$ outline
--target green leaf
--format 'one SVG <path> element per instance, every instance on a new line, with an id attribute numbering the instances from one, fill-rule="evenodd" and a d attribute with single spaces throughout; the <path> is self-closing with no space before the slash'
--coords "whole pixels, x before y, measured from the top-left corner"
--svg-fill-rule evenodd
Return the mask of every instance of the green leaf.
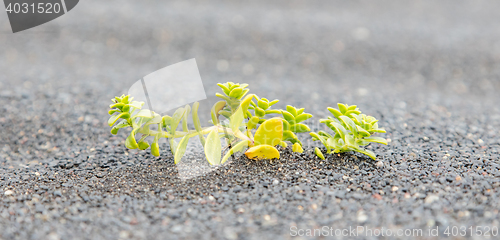
<path id="1" fill-rule="evenodd" d="M 355 110 L 357 106 L 358 105 L 352 105 L 348 107 L 347 110 Z M 359 114 L 359 113 L 358 112 L 358 114 Z"/>
<path id="2" fill-rule="evenodd" d="M 343 115 L 339 110 L 329 107 L 327 109 L 337 118 Z"/>
<path id="3" fill-rule="evenodd" d="M 249 89 L 247 89 L 243 90 L 244 91 L 240 94 L 240 98 L 241 98 L 246 95 L 249 91 Z"/>
<path id="4" fill-rule="evenodd" d="M 242 109 L 242 110 L 244 113 L 247 112 L 250 104 L 253 103 L 252 100 L 253 99 L 255 95 L 254 94 L 250 94 L 241 101 L 240 106 Z"/>
<path id="5" fill-rule="evenodd" d="M 270 109 L 269 110 L 265 110 L 265 114 L 267 115 L 268 114 L 281 114 L 281 111 L 280 110 Z"/>
<path id="6" fill-rule="evenodd" d="M 294 116 L 297 116 L 297 112 L 295 108 L 293 106 L 287 105 L 286 108 L 286 110 Z"/>
<path id="7" fill-rule="evenodd" d="M 283 132 L 283 141 L 291 141 L 292 143 L 297 142 L 298 139 L 296 135 L 291 131 L 288 130 Z"/>
<path id="8" fill-rule="evenodd" d="M 376 160 L 376 156 L 375 153 L 369 150 L 364 149 L 360 148 L 358 149 L 356 149 L 356 151 L 366 155 L 373 159 L 374 160 Z"/>
<path id="9" fill-rule="evenodd" d="M 111 131 L 112 134 L 116 135 L 119 129 L 124 128 L 129 126 L 131 125 L 129 125 L 127 120 L 122 120 L 122 121 L 112 128 Z"/>
<path id="10" fill-rule="evenodd" d="M 257 102 L 258 106 L 264 110 L 268 109 L 269 107 L 269 103 L 262 100 Z"/>
<path id="11" fill-rule="evenodd" d="M 328 133 L 324 131 L 318 131 L 318 135 L 323 136 L 327 138 L 333 138 L 333 136 L 332 136 Z"/>
<path id="12" fill-rule="evenodd" d="M 369 123 L 371 128 L 377 129 L 378 127 L 378 120 L 375 120 Z"/>
<path id="13" fill-rule="evenodd" d="M 186 149 L 189 139 L 188 135 L 185 135 L 180 141 L 175 151 L 174 159 L 174 163 L 177 164 L 182 158 L 185 153 Z"/>
<path id="14" fill-rule="evenodd" d="M 110 127 L 114 125 L 115 122 L 116 124 L 116 122 L 120 117 L 120 115 L 115 115 L 111 116 L 108 120 L 108 124 Z"/>
<path id="15" fill-rule="evenodd" d="M 386 145 L 388 144 L 387 140 L 381 137 L 366 137 L 362 139 L 369 142 L 373 142 L 382 144 Z"/>
<path id="16" fill-rule="evenodd" d="M 123 97 L 121 102 L 125 103 L 123 104 L 128 104 L 129 95 L 126 95 L 124 98 Z"/>
<path id="17" fill-rule="evenodd" d="M 290 124 L 284 119 L 282 120 L 283 124 L 283 128 L 285 131 L 290 130 Z"/>
<path id="18" fill-rule="evenodd" d="M 235 84 L 231 82 L 227 83 L 229 84 L 229 87 L 230 91 L 239 86 L 239 84 Z"/>
<path id="19" fill-rule="evenodd" d="M 250 102 L 251 106 L 248 108 L 253 109 L 254 109 L 258 106 L 252 101 Z M 258 96 L 255 95 L 255 98 L 258 99 Z"/>
<path id="20" fill-rule="evenodd" d="M 226 153 L 222 159 L 221 164 L 225 163 L 231 155 L 235 153 L 243 150 L 243 149 L 248 147 L 248 145 L 249 141 L 245 140 L 244 140 L 242 141 L 241 141 L 236 144 Z"/>
<path id="21" fill-rule="evenodd" d="M 220 87 L 221 87 L 221 88 L 226 95 L 229 95 L 230 91 L 228 87 L 220 83 L 216 84 Z"/>
<path id="22" fill-rule="evenodd" d="M 331 148 L 335 149 L 339 149 L 343 148 L 343 145 L 339 143 L 338 139 L 332 138 L 328 138 L 326 141 L 328 147 Z"/>
<path id="23" fill-rule="evenodd" d="M 342 139 L 343 139 L 345 135 L 348 135 L 348 133 L 346 129 L 340 124 L 336 122 L 333 121 L 329 123 L 330 127 L 332 127 L 335 132 L 339 134 Z"/>
<path id="24" fill-rule="evenodd" d="M 121 109 L 125 104 L 121 102 L 117 103 L 116 103 L 109 106 L 111 108 L 116 108 Z"/>
<path id="25" fill-rule="evenodd" d="M 216 93 L 216 96 L 223 99 L 228 102 L 232 100 L 226 96 L 223 95 L 219 93 Z"/>
<path id="26" fill-rule="evenodd" d="M 225 107 L 226 103 L 226 101 L 220 101 L 216 103 L 215 103 L 212 108 L 211 111 L 211 115 L 213 124 L 215 125 L 219 124 L 219 111 L 220 111 Z"/>
<path id="27" fill-rule="evenodd" d="M 358 114 L 352 114 L 350 115 L 352 120 L 358 125 L 362 125 L 363 121 L 361 116 Z"/>
<path id="28" fill-rule="evenodd" d="M 359 114 L 362 112 L 355 110 L 349 110 L 343 115 L 350 116 L 353 114 Z"/>
<path id="29" fill-rule="evenodd" d="M 158 157 L 160 156 L 159 147 L 158 141 L 156 140 L 157 141 L 153 141 L 153 143 L 151 145 L 151 152 L 153 156 Z"/>
<path id="30" fill-rule="evenodd" d="M 361 146 L 365 146 L 371 143 L 362 139 L 358 139 L 357 141 L 356 139 L 356 143 Z"/>
<path id="31" fill-rule="evenodd" d="M 299 115 L 303 113 L 304 109 L 305 108 L 301 108 L 297 110 L 297 115 Z"/>
<path id="32" fill-rule="evenodd" d="M 317 134 L 319 133 L 314 132 L 310 132 L 310 134 L 313 138 L 313 140 L 316 139 L 320 141 L 324 146 L 327 146 L 327 141 L 321 136 Z"/>
<path id="33" fill-rule="evenodd" d="M 149 144 L 147 141 L 140 141 L 138 144 L 138 148 L 141 150 L 145 150 L 145 149 L 149 148 L 150 145 Z"/>
<path id="34" fill-rule="evenodd" d="M 385 133 L 387 132 L 383 129 L 379 128 L 380 129 L 371 129 L 370 132 Z"/>
<path id="35" fill-rule="evenodd" d="M 298 123 L 306 120 L 312 117 L 312 115 L 311 114 L 303 113 L 301 114 L 296 117 L 295 116 L 295 121 Z"/>
<path id="36" fill-rule="evenodd" d="M 263 117 L 265 116 L 265 112 L 262 108 L 258 107 L 256 107 L 255 110 L 255 115 L 259 117 Z"/>
<path id="37" fill-rule="evenodd" d="M 242 124 L 244 118 L 243 113 L 243 109 L 240 107 L 239 107 L 236 112 L 232 115 L 231 116 L 229 120 L 230 120 L 230 127 L 233 132 L 241 131 L 239 129 L 239 128 Z"/>
<path id="38" fill-rule="evenodd" d="M 243 90 L 243 89 L 239 87 L 235 87 L 237 88 L 232 89 L 229 95 L 230 97 L 234 98 L 239 99 L 240 96 Z"/>
<path id="39" fill-rule="evenodd" d="M 282 110 L 281 112 L 285 120 L 289 122 L 290 124 L 294 124 L 296 123 L 295 118 L 292 114 L 286 111 L 284 111 Z"/>
<path id="40" fill-rule="evenodd" d="M 356 136 L 358 135 L 357 126 L 349 117 L 345 116 L 340 116 L 339 118 L 348 128 L 351 132 L 352 133 Z"/>
<path id="41" fill-rule="evenodd" d="M 113 127 L 110 132 L 112 133 L 110 134 L 116 135 L 119 130 L 118 128 Z"/>
<path id="42" fill-rule="evenodd" d="M 169 132 L 170 126 L 172 119 L 170 116 L 166 115 L 167 116 L 163 116 L 162 119 L 162 123 L 164 127 L 168 129 Z"/>
<path id="43" fill-rule="evenodd" d="M 332 118 L 331 120 L 329 116 L 329 119 L 320 119 L 319 122 L 322 123 L 326 124 L 328 126 L 329 123 L 333 121 Z"/>
<path id="44" fill-rule="evenodd" d="M 204 150 L 205 150 L 205 154 L 209 163 L 212 165 L 218 165 L 221 161 L 221 143 L 220 138 L 219 138 L 217 129 L 213 129 L 208 135 L 206 139 L 206 142 Z"/>
<path id="45" fill-rule="evenodd" d="M 138 129 L 133 129 L 127 138 L 125 142 L 125 146 L 130 149 L 137 149 L 139 147 L 135 139 L 135 134 L 137 130 Z"/>
<path id="46" fill-rule="evenodd" d="M 174 113 L 172 117 L 170 133 L 172 136 L 175 135 L 175 134 L 177 127 L 182 119 L 183 116 L 185 112 L 185 109 L 181 107 L 182 108 L 178 108 Z"/>
<path id="47" fill-rule="evenodd" d="M 110 127 L 114 125 L 118 119 L 123 118 L 128 118 L 130 116 L 129 113 L 122 113 L 120 114 L 111 116 L 108 121 L 108 124 Z"/>
<path id="48" fill-rule="evenodd" d="M 229 119 L 230 117 L 231 119 L 231 112 L 225 110 L 221 110 L 220 112 L 219 110 L 219 114 Z"/>
<path id="49" fill-rule="evenodd" d="M 116 112 L 120 112 L 120 110 L 118 109 L 111 109 L 113 110 L 109 110 L 108 113 L 110 115 L 111 115 Z"/>
<path id="50" fill-rule="evenodd" d="M 120 118 L 125 119 L 131 118 L 130 117 L 130 113 L 126 112 L 123 113 L 119 115 L 121 115 Z"/>
<path id="51" fill-rule="evenodd" d="M 247 124 L 248 129 L 252 129 L 256 128 L 257 125 L 259 121 L 259 118 L 256 116 L 252 116 L 254 117 L 251 117 Z"/>
<path id="52" fill-rule="evenodd" d="M 299 123 L 295 124 L 290 126 L 290 130 L 292 130 L 292 131 L 297 133 L 308 132 L 310 131 L 310 129 L 307 125 Z"/>
<path id="53" fill-rule="evenodd" d="M 195 102 L 194 104 L 193 102 L 193 109 L 192 107 L 193 112 L 192 113 L 193 123 L 195 128 L 199 135 L 198 134 L 201 143 L 204 147 L 205 143 L 205 139 L 203 135 L 204 134 L 201 134 L 202 129 L 200 121 L 198 115 L 199 102 Z M 182 140 L 181 141 L 182 143 Z"/>
<path id="54" fill-rule="evenodd" d="M 315 147 L 314 152 L 320 159 L 325 160 L 325 158 L 321 151 L 318 147 Z"/>
<path id="55" fill-rule="evenodd" d="M 274 100 L 270 102 L 269 101 L 269 106 L 271 106 L 279 102 L 279 101 L 280 100 L 276 99 Z"/>
<path id="56" fill-rule="evenodd" d="M 130 108 L 130 106 L 128 104 L 124 106 L 123 105 L 122 110 L 124 112 L 129 112 Z"/>
<path id="57" fill-rule="evenodd" d="M 170 138 L 170 148 L 173 155 L 175 156 L 175 152 L 177 148 L 178 144 L 176 140 L 174 138 Z"/>
<path id="58" fill-rule="evenodd" d="M 358 135 L 361 137 L 369 137 L 371 134 L 367 131 L 361 127 L 357 125 L 356 126 L 358 133 Z"/>
<path id="59" fill-rule="evenodd" d="M 358 147 L 353 136 L 351 135 L 346 135 L 344 139 L 345 139 L 345 142 L 348 147 L 349 148 L 354 149 L 352 148 L 356 148 Z"/>
<path id="60" fill-rule="evenodd" d="M 186 105 L 184 109 L 182 125 L 182 128 L 184 132 L 188 132 L 189 131 L 188 128 L 188 116 L 191 110 L 191 107 L 188 105 Z"/>
<path id="61" fill-rule="evenodd" d="M 337 104 L 339 109 L 342 114 L 345 114 L 347 110 L 347 106 L 341 103 L 339 103 Z"/>

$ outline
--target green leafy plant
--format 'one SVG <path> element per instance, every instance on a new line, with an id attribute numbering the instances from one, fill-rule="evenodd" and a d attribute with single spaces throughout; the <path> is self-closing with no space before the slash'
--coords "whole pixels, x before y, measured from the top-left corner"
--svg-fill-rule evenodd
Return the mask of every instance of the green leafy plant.
<path id="1" fill-rule="evenodd" d="M 197 136 L 204 147 L 205 154 L 209 163 L 215 165 L 224 163 L 230 156 L 247 148 L 245 152 L 249 159 L 266 159 L 279 158 L 279 153 L 275 146 L 279 144 L 286 147 L 286 140 L 294 144 L 293 151 L 303 152 L 301 146 L 294 145 L 302 142 L 292 133 L 308 131 L 309 127 L 304 124 L 296 125 L 301 121 L 311 117 L 313 115 L 302 113 L 305 109 L 297 109 L 287 105 L 287 111 L 270 109 L 278 100 L 269 101 L 265 98 L 260 98 L 253 94 L 248 94 L 247 84 L 229 83 L 218 84 L 223 93 L 215 93 L 222 100 L 214 104 L 211 110 L 211 127 L 202 127 L 198 115 L 199 102 L 195 102 L 192 106 L 188 105 L 177 109 L 172 116 L 167 115 L 161 116 L 153 111 L 141 109 L 144 103 L 132 101 L 131 97 L 123 95 L 112 100 L 114 104 L 110 105 L 110 118 L 108 122 L 109 126 L 116 124 L 119 118 L 123 120 L 112 128 L 111 133 L 116 134 L 120 128 L 132 127 L 131 131 L 125 142 L 127 148 L 144 150 L 150 148 L 154 156 L 160 156 L 159 144 L 160 138 L 167 138 L 176 164 L 180 161 L 185 152 L 189 139 Z M 280 117 L 266 118 L 271 114 L 279 114 L 292 115 L 290 119 Z M 188 118 L 190 114 L 194 124 L 194 130 L 188 129 Z M 222 138 L 227 142 L 228 147 L 222 150 Z M 148 136 L 154 138 L 150 146 Z M 139 136 L 139 142 L 135 138 Z M 156 129 L 151 128 L 156 125 Z"/>
<path id="2" fill-rule="evenodd" d="M 302 142 L 298 139 L 295 133 L 309 132 L 311 130 L 306 124 L 300 123 L 312 117 L 312 115 L 304 112 L 304 108 L 298 109 L 292 106 L 287 105 L 286 110 L 281 110 L 282 115 L 284 120 L 284 140 L 292 142 L 293 144 L 297 143 L 302 147 Z"/>
<path id="3" fill-rule="evenodd" d="M 132 97 L 123 95 L 112 99 L 113 103 L 109 112 L 111 116 L 108 121 L 112 134 L 116 134 L 120 129 L 129 127 L 132 129 L 124 143 L 127 148 L 145 150 L 151 147 L 151 153 L 155 156 L 160 156 L 159 141 L 163 138 L 167 138 L 175 163 L 179 162 L 185 153 L 189 138 L 198 137 L 203 147 L 208 162 L 213 165 L 222 164 L 233 154 L 244 151 L 246 156 L 250 159 L 268 159 L 279 158 L 280 154 L 276 146 L 288 147 L 287 142 L 291 143 L 293 152 L 303 152 L 302 143 L 296 134 L 311 131 L 304 122 L 313 116 L 304 112 L 304 108 L 296 108 L 287 104 L 286 110 L 270 108 L 280 100 L 270 101 L 266 98 L 261 98 L 253 94 L 249 94 L 248 84 L 243 84 L 228 82 L 223 84 L 217 84 L 223 92 L 215 95 L 223 100 L 214 104 L 211 109 L 211 122 L 212 126 L 202 127 L 198 114 L 199 103 L 197 102 L 177 109 L 172 115 L 161 116 L 153 111 L 146 109 L 142 109 L 144 102 L 133 101 Z M 375 159 L 375 153 L 362 148 L 372 142 L 387 144 L 384 138 L 372 137 L 371 134 L 385 131 L 379 128 L 375 118 L 362 114 L 357 107 L 338 104 L 339 109 L 327 108 L 335 116 L 319 120 L 334 131 L 333 135 L 323 131 L 309 133 L 313 139 L 321 141 L 329 153 L 356 151 L 363 153 Z M 195 129 L 188 129 L 188 120 L 191 116 Z M 321 159 L 325 159 L 319 148 L 315 148 L 314 151 Z M 226 142 L 227 147 L 222 148 L 222 141 Z M 148 139 L 152 138 L 151 144 Z"/>
<path id="4" fill-rule="evenodd" d="M 354 151 L 365 154 L 375 160 L 376 158 L 375 153 L 362 147 L 373 142 L 387 145 L 387 141 L 383 138 L 379 137 L 373 137 L 372 134 L 377 133 L 385 133 L 386 131 L 378 127 L 378 121 L 374 117 L 363 114 L 359 110 L 355 104 L 350 106 L 338 102 L 338 109 L 328 107 L 328 110 L 332 113 L 333 117 L 328 116 L 328 119 L 321 119 L 319 122 L 325 124 L 333 131 L 333 135 L 325 131 L 311 132 L 310 134 L 315 141 L 319 141 L 326 147 L 327 153 L 336 153 Z M 320 150 L 316 147 L 315 152 L 318 157 L 324 159 L 324 157 Z"/>

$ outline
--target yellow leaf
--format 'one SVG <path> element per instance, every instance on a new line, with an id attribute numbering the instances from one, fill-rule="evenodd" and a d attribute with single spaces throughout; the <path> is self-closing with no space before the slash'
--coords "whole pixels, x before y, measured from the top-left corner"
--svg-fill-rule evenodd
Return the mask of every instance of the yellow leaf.
<path id="1" fill-rule="evenodd" d="M 255 134 L 254 139 L 255 145 L 262 145 L 267 144 L 265 145 L 275 146 L 281 142 L 283 137 L 283 123 L 281 118 L 272 118 L 268 120 L 267 120 L 260 125 Z"/>
<path id="2" fill-rule="evenodd" d="M 318 157 L 324 160 L 325 160 L 325 158 L 321 151 L 318 147 L 315 147 L 314 152 Z"/>
<path id="3" fill-rule="evenodd" d="M 260 160 L 263 159 L 271 159 L 278 158 L 279 160 L 280 155 L 278 150 L 274 147 L 273 146 L 264 144 L 265 145 L 259 145 L 248 149 L 245 153 L 246 156 L 250 159 Z"/>
<path id="4" fill-rule="evenodd" d="M 293 152 L 296 152 L 303 153 L 304 150 L 303 149 L 299 143 L 297 142 L 298 143 L 294 143 L 292 147 Z"/>

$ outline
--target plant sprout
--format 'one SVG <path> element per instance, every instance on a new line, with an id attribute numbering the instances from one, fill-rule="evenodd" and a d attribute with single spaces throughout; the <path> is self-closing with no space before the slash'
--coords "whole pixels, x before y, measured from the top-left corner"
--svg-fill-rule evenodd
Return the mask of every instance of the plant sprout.
<path id="1" fill-rule="evenodd" d="M 339 109 L 329 108 L 327 109 L 332 113 L 333 117 L 328 116 L 328 119 L 320 119 L 320 122 L 325 124 L 335 133 L 332 135 L 325 131 L 311 132 L 310 134 L 316 142 L 318 139 L 326 148 L 328 153 L 336 153 L 354 151 L 365 154 L 375 160 L 376 158 L 375 153 L 369 150 L 364 149 L 363 146 L 365 146 L 372 142 L 379 143 L 387 145 L 387 141 L 383 138 L 370 136 L 374 133 L 385 133 L 386 131 L 378 127 L 378 121 L 374 117 L 365 115 L 360 112 L 356 105 L 351 105 L 351 106 L 340 103 L 338 103 Z M 324 159 L 323 154 L 316 147 L 315 152 L 318 157 Z"/>
<path id="2" fill-rule="evenodd" d="M 252 94 L 246 95 L 249 91 L 248 84 L 241 84 L 228 82 L 223 84 L 218 84 L 223 93 L 215 93 L 222 100 L 214 104 L 211 110 L 211 122 L 213 126 L 202 128 L 198 115 L 199 102 L 195 102 L 192 106 L 188 105 L 177 109 L 172 116 L 161 116 L 153 111 L 141 109 L 144 103 L 131 101 L 130 96 L 123 95 L 112 100 L 114 104 L 110 105 L 110 118 L 108 123 L 111 127 L 120 119 L 124 119 L 111 129 L 111 133 L 116 134 L 120 128 L 132 127 L 132 129 L 125 143 L 127 148 L 144 150 L 151 147 L 151 152 L 155 157 L 160 155 L 158 142 L 162 138 L 168 138 L 175 163 L 180 161 L 185 152 L 189 139 L 197 136 L 204 147 L 204 151 L 209 163 L 215 165 L 224 163 L 233 154 L 248 148 L 245 152 L 246 156 L 251 159 L 266 159 L 279 158 L 279 153 L 275 146 L 279 144 L 286 147 L 285 140 L 295 144 L 292 150 L 302 152 L 301 143 L 294 133 L 308 131 L 309 127 L 303 124 L 296 125 L 301 121 L 311 117 L 312 115 L 302 113 L 304 109 L 296 109 L 287 105 L 287 111 L 269 108 L 279 100 L 270 101 Z M 269 119 L 265 117 L 270 114 L 284 114 L 288 118 L 275 117 Z M 188 118 L 190 114 L 194 124 L 194 130 L 188 129 Z M 228 148 L 222 149 L 222 137 L 227 142 Z M 153 137 L 153 141 L 150 146 L 147 137 Z M 150 129 L 152 125 L 157 125 L 157 130 Z M 141 135 L 139 141 L 135 140 L 137 135 Z"/>
<path id="3" fill-rule="evenodd" d="M 304 108 L 297 108 L 287 105 L 285 110 L 270 108 L 280 100 L 270 101 L 266 98 L 261 98 L 253 94 L 249 94 L 248 84 L 243 84 L 228 82 L 223 84 L 217 84 L 223 92 L 215 95 L 223 100 L 214 104 L 211 109 L 211 122 L 212 126 L 202 127 L 198 115 L 199 102 L 176 109 L 172 115 L 161 116 L 153 111 L 146 109 L 142 109 L 144 102 L 133 101 L 132 97 L 123 95 L 112 99 L 113 103 L 109 112 L 111 116 L 108 121 L 112 134 L 117 134 L 119 129 L 131 127 L 132 129 L 125 142 L 126 148 L 145 150 L 151 147 L 151 153 L 155 156 L 160 156 L 159 141 L 162 137 L 167 139 L 176 164 L 180 161 L 185 153 L 188 141 L 194 137 L 198 137 L 204 148 L 204 152 L 208 162 L 212 165 L 223 164 L 235 153 L 244 151 L 247 158 L 257 160 L 279 158 L 280 154 L 276 146 L 288 147 L 287 142 L 291 143 L 293 152 L 303 153 L 302 143 L 295 133 L 310 132 L 310 127 L 303 123 L 313 115 L 304 112 Z M 328 108 L 336 118 L 323 119 L 319 121 L 326 124 L 335 132 L 333 136 L 323 131 L 310 133 L 314 140 L 320 140 L 326 147 L 328 153 L 344 152 L 353 150 L 366 154 L 375 159 L 374 153 L 360 147 L 372 142 L 387 144 L 384 138 L 370 137 L 373 132 L 386 132 L 382 129 L 379 129 L 375 118 L 360 113 L 356 106 L 350 106 L 338 104 L 340 110 Z M 188 120 L 191 115 L 195 129 L 188 129 Z M 315 154 L 324 160 L 324 157 L 319 149 L 315 148 Z M 227 143 L 227 147 L 223 149 L 222 144 L 223 139 Z M 149 144 L 148 137 L 152 137 L 153 141 Z M 270 117 L 268 115 L 282 115 Z M 151 126 L 156 126 L 154 131 Z"/>

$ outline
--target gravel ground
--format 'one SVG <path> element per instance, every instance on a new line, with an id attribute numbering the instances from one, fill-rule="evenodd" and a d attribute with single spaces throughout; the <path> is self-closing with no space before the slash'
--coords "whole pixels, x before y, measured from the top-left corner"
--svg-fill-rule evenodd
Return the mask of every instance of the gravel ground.
<path id="1" fill-rule="evenodd" d="M 500 83 L 500 53 L 499 2 L 487 1 L 462 2 L 450 1 L 431 2 L 289 1 L 256 1 L 248 2 L 222 1 L 88 1 L 81 1 L 72 11 L 56 20 L 28 31 L 11 34 L 5 13 L 0 16 L 0 126 L 0 239 L 291 239 L 301 229 L 321 229 L 325 225 L 339 230 L 364 226 L 371 229 L 423 229 L 423 237 L 386 237 L 392 239 L 427 239 L 429 229 L 439 228 L 439 237 L 445 237 L 445 227 L 472 227 L 474 234 L 456 238 L 484 239 L 475 232 L 477 226 L 499 228 L 500 162 L 500 110 L 498 106 Z M 251 91 L 261 96 L 280 99 L 279 108 L 289 104 L 304 107 L 318 119 L 326 115 L 326 107 L 341 102 L 358 105 L 363 112 L 377 117 L 388 134 L 380 134 L 391 141 L 388 146 L 373 145 L 371 149 L 378 155 L 378 163 L 358 154 L 329 155 L 323 162 L 311 154 L 313 142 L 305 153 L 297 154 L 283 148 L 281 160 L 256 162 L 240 157 L 219 168 L 201 167 L 207 173 L 190 175 L 193 164 L 200 164 L 201 149 L 193 147 L 184 164 L 176 167 L 165 143 L 158 159 L 149 153 L 126 149 L 123 144 L 126 134 L 111 135 L 106 124 L 109 99 L 124 92 L 139 78 L 157 69 L 195 57 L 208 95 L 216 93 L 215 82 L 249 82 Z M 343 239 L 372 239 L 364 232 Z"/>

